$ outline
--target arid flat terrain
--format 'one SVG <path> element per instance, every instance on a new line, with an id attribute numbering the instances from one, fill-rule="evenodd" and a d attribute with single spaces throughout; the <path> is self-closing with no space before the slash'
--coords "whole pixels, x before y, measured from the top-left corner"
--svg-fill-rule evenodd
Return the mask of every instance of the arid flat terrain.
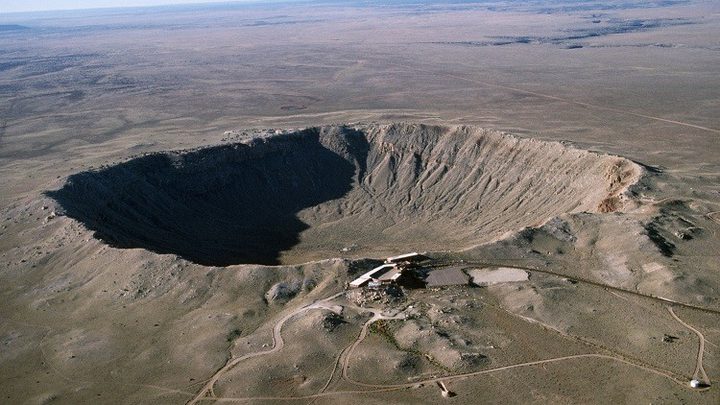
<path id="1" fill-rule="evenodd" d="M 720 395 L 720 7 L 716 1 L 352 2 L 245 3 L 0 14 L 0 403 L 78 403 L 589 403 L 718 404 Z M 354 289 L 348 284 L 390 256 L 421 251 L 419 258 Z"/>

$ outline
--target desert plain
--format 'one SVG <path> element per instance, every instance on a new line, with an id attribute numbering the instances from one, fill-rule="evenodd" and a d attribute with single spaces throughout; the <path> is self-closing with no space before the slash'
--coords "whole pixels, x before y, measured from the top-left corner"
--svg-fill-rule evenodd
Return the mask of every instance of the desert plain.
<path id="1" fill-rule="evenodd" d="M 717 404 L 720 352 L 720 7 L 716 1 L 352 2 L 245 3 L 0 14 L 0 402 L 16 404 L 89 403 L 590 403 Z M 352 287 L 350 283 L 391 256 L 420 251 L 423 257 L 403 270 L 405 281 Z"/>

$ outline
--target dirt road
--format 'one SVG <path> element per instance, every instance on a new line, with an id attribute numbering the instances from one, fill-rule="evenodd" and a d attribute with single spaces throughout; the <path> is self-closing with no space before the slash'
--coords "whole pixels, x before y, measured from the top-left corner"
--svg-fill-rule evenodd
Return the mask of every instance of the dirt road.
<path id="1" fill-rule="evenodd" d="M 699 331 L 682 320 L 676 315 L 672 307 L 668 306 L 667 308 L 672 317 L 681 324 L 693 332 L 698 336 L 699 340 L 699 346 L 698 350 L 696 367 L 692 378 L 698 380 L 710 386 L 710 380 L 704 369 L 703 364 L 703 359 L 705 344 L 705 339 L 703 334 Z"/>
<path id="2" fill-rule="evenodd" d="M 664 377 L 684 386 L 686 382 L 678 380 L 670 374 L 642 366 L 612 356 L 591 353 L 558 357 L 554 358 L 521 363 L 473 372 L 427 379 L 418 381 L 412 383 L 380 385 L 381 384 L 368 384 L 353 382 L 354 384 L 377 389 L 362 390 L 335 391 L 302 396 L 284 397 L 234 397 L 206 398 L 220 402 L 261 401 L 285 401 L 308 400 L 326 397 L 346 395 L 367 394 L 395 391 L 405 389 L 417 388 L 423 385 L 464 379 L 480 375 L 487 374 L 524 367 L 580 359 L 596 358 L 617 361 L 634 367 L 639 368 Z"/>
<path id="3" fill-rule="evenodd" d="M 361 311 L 372 312 L 373 316 L 364 324 L 356 340 L 338 355 L 335 365 L 327 382 L 318 394 L 289 397 L 275 397 L 219 398 L 214 396 L 213 386 L 223 374 L 244 360 L 280 351 L 284 346 L 281 332 L 284 325 L 288 320 L 304 311 L 312 309 L 324 309 L 333 310 L 333 306 L 326 303 L 344 294 L 344 291 L 304 306 L 284 316 L 274 325 L 272 337 L 273 343 L 271 349 L 247 354 L 230 360 L 212 376 L 192 400 L 187 404 L 195 404 L 199 401 L 205 400 L 222 401 L 253 401 L 266 400 L 270 401 L 311 400 L 329 396 L 374 393 L 413 388 L 420 384 L 424 384 L 463 379 L 475 376 L 523 367 L 586 358 L 595 358 L 616 361 L 669 379 L 678 384 L 685 386 L 687 382 L 677 377 L 670 372 L 629 361 L 620 357 L 597 353 L 580 354 L 521 363 L 473 372 L 440 377 L 402 384 L 369 384 L 354 380 L 349 376 L 350 360 L 355 348 L 366 338 L 370 324 L 382 319 L 405 319 L 402 311 L 393 315 L 383 314 L 382 310 L 373 308 L 349 307 Z M 720 313 L 719 311 L 678 302 L 663 298 L 626 290 L 597 282 L 572 277 L 574 280 L 607 289 L 611 292 L 618 291 L 701 311 L 716 314 Z M 700 340 L 697 364 L 693 378 L 700 379 L 709 385 L 710 381 L 702 365 L 705 340 L 700 332 L 684 322 L 668 307 L 670 314 L 680 323 L 697 334 Z M 324 392 L 330 386 L 339 364 L 343 380 L 360 387 L 373 388 L 369 390 Z M 501 264 L 505 266 L 563 277 L 568 276 L 550 271 Z M 460 264 L 471 265 L 496 266 L 496 263 L 466 262 Z"/>
<path id="4" fill-rule="evenodd" d="M 284 346 L 284 342 L 281 333 L 283 325 L 290 319 L 300 313 L 312 309 L 329 309 L 322 304 L 346 293 L 343 291 L 319 301 L 308 304 L 286 315 L 282 318 L 274 325 L 272 333 L 272 344 L 271 348 L 267 350 L 250 353 L 230 360 L 210 378 L 202 388 L 187 404 L 195 404 L 209 394 L 214 396 L 213 388 L 218 379 L 226 372 L 239 363 L 250 358 L 266 355 L 280 351 Z"/>

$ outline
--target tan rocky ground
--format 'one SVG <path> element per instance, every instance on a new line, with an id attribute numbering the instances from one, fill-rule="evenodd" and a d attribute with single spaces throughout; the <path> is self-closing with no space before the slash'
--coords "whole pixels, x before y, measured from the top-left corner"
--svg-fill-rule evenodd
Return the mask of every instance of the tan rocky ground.
<path id="1" fill-rule="evenodd" d="M 718 8 L 715 2 L 652 3 L 576 2 L 392 6 L 326 4 L 309 9 L 299 5 L 194 7 L 162 10 L 90 11 L 72 15 L 0 15 L 0 394 L 6 403 L 183 403 L 187 402 L 434 403 L 442 400 L 439 380 L 454 394 L 448 403 L 719 403 L 720 322 L 720 216 Z M 528 273 L 528 280 L 490 285 L 341 293 L 349 280 L 379 263 L 386 254 L 428 250 L 427 268 L 454 266 L 471 275 L 478 269 L 510 268 Z M 713 386 L 692 390 L 687 382 L 695 376 Z"/>

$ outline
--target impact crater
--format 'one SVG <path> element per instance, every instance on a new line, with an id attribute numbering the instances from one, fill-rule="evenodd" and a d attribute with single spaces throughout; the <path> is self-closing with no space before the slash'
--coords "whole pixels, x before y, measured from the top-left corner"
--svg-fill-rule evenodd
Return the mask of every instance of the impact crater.
<path id="1" fill-rule="evenodd" d="M 584 211 L 607 212 L 622 208 L 625 190 L 640 177 L 641 167 L 626 159 L 577 149 L 559 143 L 521 138 L 477 127 L 406 124 L 319 127 L 196 150 L 149 154 L 100 170 L 73 174 L 61 189 L 47 193 L 60 203 L 66 214 L 95 232 L 96 237 L 117 248 L 142 248 L 162 254 L 174 254 L 203 265 L 222 266 L 241 264 L 292 264 L 330 257 L 388 254 L 419 250 L 458 250 L 498 239 L 512 231 L 540 225 L 559 214 Z"/>

